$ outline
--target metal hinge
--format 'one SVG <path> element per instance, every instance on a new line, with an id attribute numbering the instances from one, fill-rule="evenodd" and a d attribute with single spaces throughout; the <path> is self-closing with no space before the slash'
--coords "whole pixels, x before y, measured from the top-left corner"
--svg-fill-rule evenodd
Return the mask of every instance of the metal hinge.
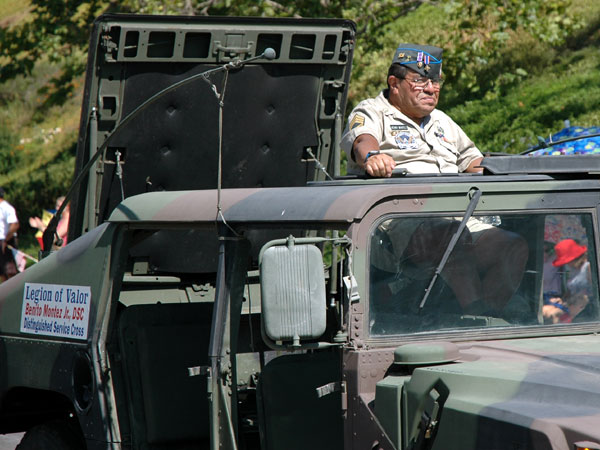
<path id="1" fill-rule="evenodd" d="M 105 54 L 105 62 L 115 62 L 116 60 L 114 55 L 117 50 L 117 45 L 112 39 L 111 35 L 109 34 L 110 28 L 105 26 L 103 29 L 103 32 L 101 36 L 101 46 L 104 50 Z"/>
<path id="2" fill-rule="evenodd" d="M 344 286 L 345 284 L 348 300 L 351 302 L 356 302 L 360 300 L 360 296 L 358 292 L 358 287 L 357 282 L 353 275 L 343 277 Z"/>
<path id="3" fill-rule="evenodd" d="M 193 367 L 188 367 L 188 376 L 190 377 L 208 374 L 210 370 L 210 366 L 195 366 Z"/>
<path id="4" fill-rule="evenodd" d="M 241 58 L 244 56 L 252 53 L 254 46 L 254 41 L 249 41 L 246 47 L 235 45 L 229 45 L 228 46 L 229 42 L 224 45 L 219 41 L 215 40 L 213 47 L 213 53 L 219 55 L 219 59 L 225 61 L 232 60 L 237 57 Z"/>
<path id="5" fill-rule="evenodd" d="M 328 87 L 332 88 L 336 90 L 340 90 L 344 89 L 345 85 L 345 83 L 341 81 L 337 80 L 327 80 L 329 81 L 325 81 L 324 84 L 327 88 Z"/>
<path id="6" fill-rule="evenodd" d="M 338 382 L 332 382 L 317 388 L 316 389 L 318 398 L 321 398 L 327 395 L 331 394 L 335 392 L 341 392 L 342 407 L 343 412 L 347 410 L 347 390 L 345 381 L 340 381 Z"/>

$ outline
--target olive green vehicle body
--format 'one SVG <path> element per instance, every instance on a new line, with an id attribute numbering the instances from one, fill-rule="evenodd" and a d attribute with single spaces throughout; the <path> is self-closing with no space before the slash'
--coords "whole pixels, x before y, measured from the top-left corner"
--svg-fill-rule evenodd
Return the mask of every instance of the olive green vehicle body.
<path id="1" fill-rule="evenodd" d="M 77 192 L 69 244 L 0 286 L 0 432 L 27 431 L 42 423 L 69 422 L 86 449 L 463 449 L 571 449 L 583 441 L 592 448 L 600 442 L 600 319 L 598 312 L 600 181 L 598 157 L 485 157 L 485 174 L 404 176 L 383 180 L 338 177 L 320 182 L 321 172 L 311 165 L 310 179 L 283 185 L 169 189 L 143 193 L 130 186 L 122 202 L 91 188 Z M 413 220 L 466 220 L 466 216 L 500 219 L 492 226 L 522 235 L 529 247 L 524 275 L 506 309 L 496 315 L 468 315 L 450 306 L 453 295 L 444 286 L 444 267 L 434 265 L 414 285 L 384 299 L 378 285 L 382 229 Z M 552 233 L 584 236 L 591 265 L 592 293 L 579 321 L 549 324 L 542 318 L 543 245 Z M 87 119 L 79 148 L 90 147 Z M 320 162 L 334 173 L 328 151 Z M 34 306 L 46 302 L 53 307 L 36 313 Z M 437 270 L 441 278 L 427 287 Z M 126 149 L 124 169 L 133 152 Z M 340 133 L 332 119 L 332 137 Z M 325 140 L 325 148 L 335 144 L 335 138 Z M 569 223 L 569 233 L 555 224 Z M 88 186 L 105 183 L 100 177 Z M 97 205 L 115 204 L 105 211 Z M 308 254 L 296 259 L 296 250 Z M 86 305 L 76 317 L 72 311 Z"/>

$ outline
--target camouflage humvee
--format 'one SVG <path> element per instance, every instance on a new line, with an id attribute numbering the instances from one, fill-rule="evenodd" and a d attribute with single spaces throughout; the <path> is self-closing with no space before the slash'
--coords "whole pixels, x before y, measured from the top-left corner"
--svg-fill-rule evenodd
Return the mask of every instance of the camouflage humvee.
<path id="1" fill-rule="evenodd" d="M 340 20 L 103 16 L 97 20 L 92 37 L 77 159 L 78 187 L 74 188 L 69 244 L 0 286 L 0 432 L 27 431 L 19 448 L 84 449 L 569 449 L 600 448 L 600 329 L 598 275 L 600 184 L 598 156 L 489 156 L 484 159 L 485 174 L 399 176 L 385 180 L 339 177 L 339 145 L 355 35 L 354 24 Z M 586 269 L 571 268 L 574 256 Z M 566 240 L 575 244 L 567 249 L 558 244 Z"/>

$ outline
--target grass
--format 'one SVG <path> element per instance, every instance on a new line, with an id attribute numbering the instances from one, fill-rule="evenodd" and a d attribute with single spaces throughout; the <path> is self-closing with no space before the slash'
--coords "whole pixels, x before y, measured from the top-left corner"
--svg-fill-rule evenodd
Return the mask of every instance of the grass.
<path id="1" fill-rule="evenodd" d="M 0 175 L 0 184 L 6 188 L 8 201 L 16 208 L 21 226 L 19 231 L 20 249 L 33 256 L 37 255 L 39 247 L 34 237 L 36 230 L 28 226 L 28 217 L 42 214 L 43 209 L 52 207 L 57 196 L 65 192 L 71 182 L 74 166 L 74 148 L 77 138 L 82 91 L 81 87 L 61 106 L 44 107 L 44 96 L 39 93 L 60 70 L 58 66 L 42 60 L 37 66 L 33 77 L 20 77 L 0 84 L 0 130 L 3 143 L 10 142 L 10 147 L 0 147 L 0 167 L 4 167 Z"/>
<path id="2" fill-rule="evenodd" d="M 508 91 L 505 95 L 469 102 L 447 111 L 465 130 L 474 142 L 479 143 L 480 150 L 519 153 L 537 142 L 537 136 L 547 136 L 562 129 L 566 120 L 575 125 L 587 127 L 600 125 L 600 55 L 594 47 L 587 47 L 563 57 L 543 74 L 520 84 L 515 88 Z"/>
<path id="3" fill-rule="evenodd" d="M 0 26 L 5 27 L 17 22 L 22 19 L 26 17 L 30 6 L 30 1 L 26 0 L 0 0 Z"/>

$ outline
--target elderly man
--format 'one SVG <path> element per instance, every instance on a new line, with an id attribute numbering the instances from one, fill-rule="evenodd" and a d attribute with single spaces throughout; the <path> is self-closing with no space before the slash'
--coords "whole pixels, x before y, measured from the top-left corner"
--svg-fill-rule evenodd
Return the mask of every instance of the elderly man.
<path id="1" fill-rule="evenodd" d="M 348 174 L 365 173 L 375 177 L 389 177 L 395 167 L 404 168 L 410 173 L 439 173 L 480 172 L 479 164 L 482 158 L 481 153 L 458 125 L 446 114 L 436 109 L 442 84 L 442 49 L 433 46 L 410 44 L 399 44 L 387 75 L 388 88 L 383 90 L 376 98 L 364 100 L 351 112 L 341 145 L 348 156 Z"/>
<path id="2" fill-rule="evenodd" d="M 348 174 L 366 173 L 374 177 L 390 177 L 394 168 L 403 168 L 410 173 L 440 173 L 481 172 L 482 154 L 464 132 L 448 115 L 436 109 L 442 84 L 442 49 L 437 47 L 404 43 L 397 48 L 387 76 L 387 87 L 376 98 L 364 100 L 351 112 L 341 145 L 348 156 Z M 453 290 L 461 307 L 467 313 L 498 312 L 504 308 L 520 284 L 528 257 L 528 246 L 521 236 L 485 223 L 481 217 L 472 217 L 463 231 L 461 239 L 441 275 Z M 408 263 L 421 266 L 425 263 L 436 266 L 458 226 L 459 217 L 439 219 L 404 218 L 382 225 L 396 249 L 398 259 L 402 254 Z"/>

